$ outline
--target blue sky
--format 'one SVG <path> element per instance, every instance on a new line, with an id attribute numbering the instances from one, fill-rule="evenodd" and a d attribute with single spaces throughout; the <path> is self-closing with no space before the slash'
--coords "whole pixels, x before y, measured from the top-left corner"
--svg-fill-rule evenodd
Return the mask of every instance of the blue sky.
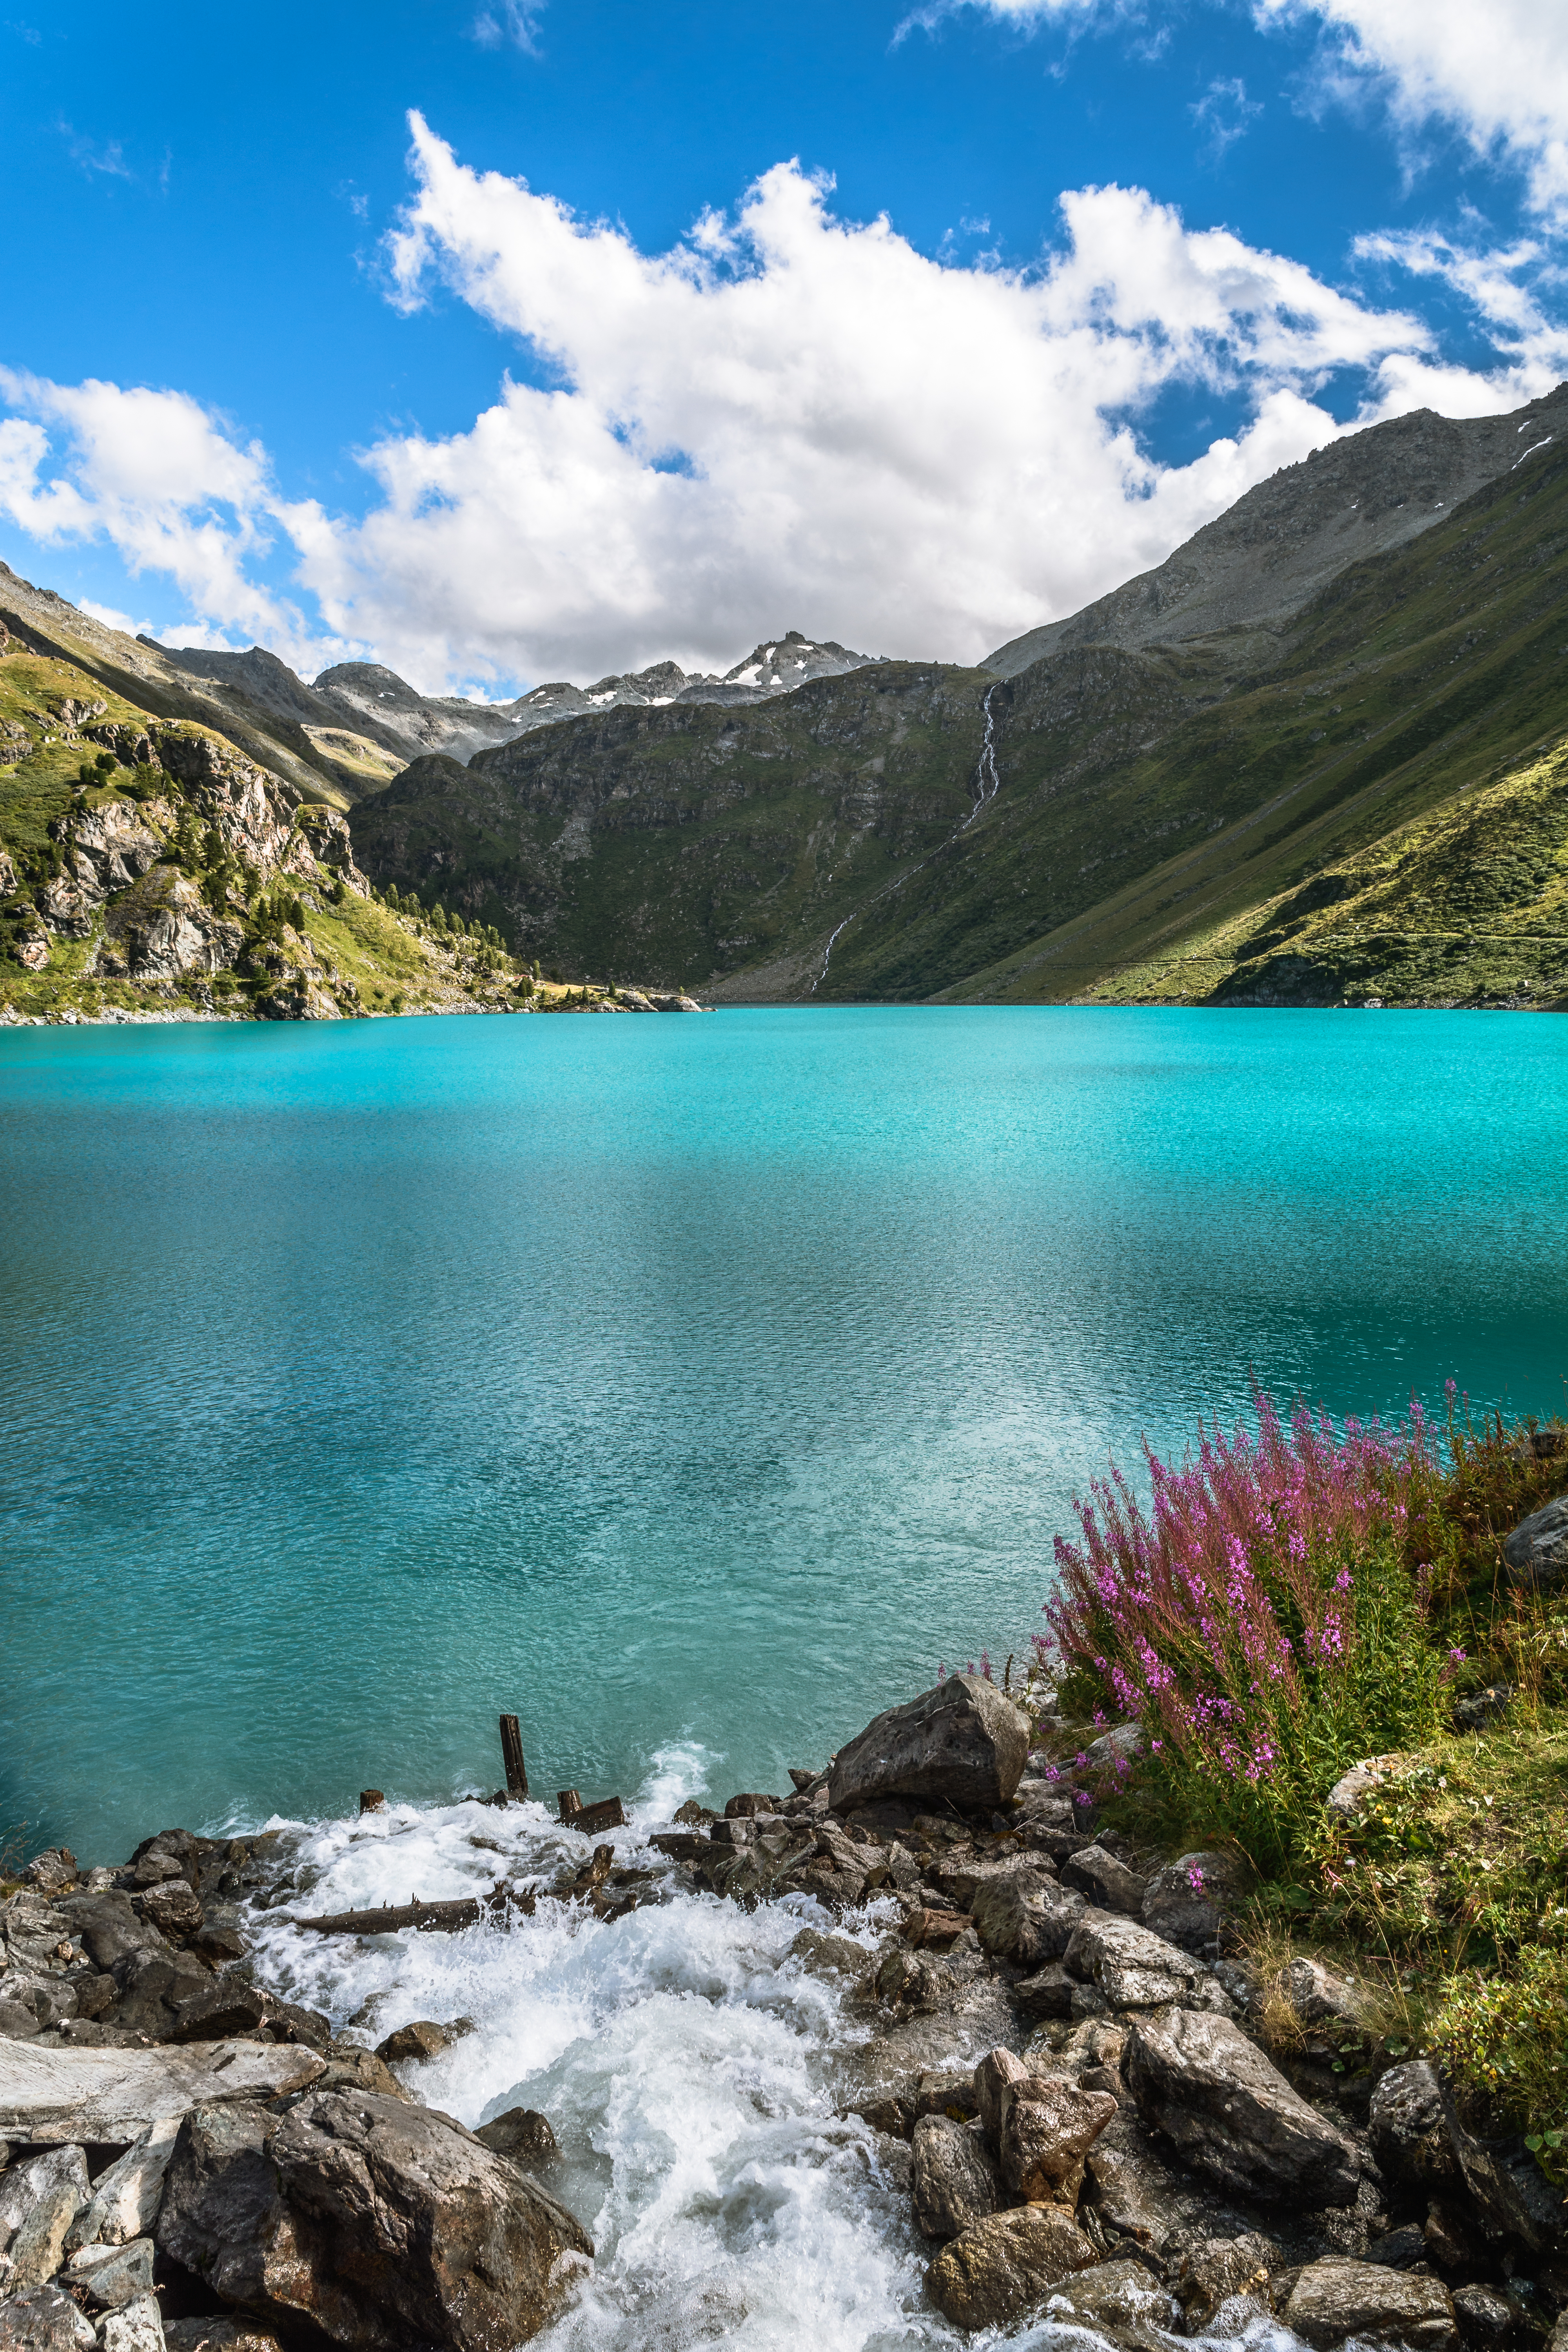
<path id="1" fill-rule="evenodd" d="M 673 654 L 696 667 L 733 660 L 759 635 L 794 625 L 880 651 L 966 657 L 1143 568 L 1255 480 L 1347 425 L 1426 402 L 1452 413 L 1516 405 L 1568 372 L 1563 281 L 1568 31 L 1531 0 L 1324 0 L 1321 8 L 1004 0 L 908 12 L 862 0 L 776 11 L 578 0 L 230 12 L 20 5 L 0 29 L 0 150 L 9 236 L 0 355 L 0 555 L 25 575 L 177 642 L 268 643 L 306 670 L 350 655 L 385 658 L 422 683 L 498 692 Z"/>

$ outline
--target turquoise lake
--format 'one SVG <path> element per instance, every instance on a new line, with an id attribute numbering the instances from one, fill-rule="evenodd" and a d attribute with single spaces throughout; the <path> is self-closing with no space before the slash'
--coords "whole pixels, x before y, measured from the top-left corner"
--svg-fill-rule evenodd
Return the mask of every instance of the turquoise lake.
<path id="1" fill-rule="evenodd" d="M 342 1811 L 364 1784 L 425 1801 L 499 1781 L 498 1711 L 519 1713 L 534 1791 L 632 1792 L 672 1743 L 698 1743 L 718 1790 L 774 1787 L 953 1662 L 1024 1648 L 1049 1586 L 1052 1538 L 1108 1454 L 1181 1446 L 1202 1412 L 1239 1412 L 1249 1378 L 1360 1415 L 1440 1399 L 1451 1373 L 1479 1403 L 1559 1410 L 1568 1341 L 1568 1022 L 1472 1014 L 830 1009 L 679 1016 L 16 1031 L 0 1034 L 0 1189 L 5 1241 L 0 1826 L 110 1861 L 152 1830 Z"/>

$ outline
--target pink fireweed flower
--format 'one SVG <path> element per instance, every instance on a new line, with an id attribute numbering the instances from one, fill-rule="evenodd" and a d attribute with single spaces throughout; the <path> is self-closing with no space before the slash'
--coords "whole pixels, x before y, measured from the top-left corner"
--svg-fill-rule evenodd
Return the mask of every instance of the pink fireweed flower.
<path id="1" fill-rule="evenodd" d="M 1456 1665 L 1466 1662 L 1468 1654 L 1463 1648 L 1456 1647 L 1451 1647 L 1448 1652 L 1449 1660 Z"/>
<path id="2" fill-rule="evenodd" d="M 1194 1894 L 1202 1894 L 1205 1890 L 1205 1880 L 1201 1865 L 1194 1864 L 1188 1871 L 1186 1874 L 1189 1886 Z"/>

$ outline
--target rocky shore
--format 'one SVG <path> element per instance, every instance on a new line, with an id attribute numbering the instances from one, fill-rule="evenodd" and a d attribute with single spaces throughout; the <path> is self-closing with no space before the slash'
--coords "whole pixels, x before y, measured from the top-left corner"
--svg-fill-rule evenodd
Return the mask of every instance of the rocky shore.
<path id="1" fill-rule="evenodd" d="M 880 1717 L 819 1770 L 796 1769 L 790 1793 L 740 1792 L 718 1813 L 689 1801 L 664 1830 L 554 1837 L 554 1868 L 500 1876 L 473 1907 L 488 1934 L 543 1910 L 610 1923 L 684 1895 L 802 1914 L 788 1957 L 843 1990 L 832 2095 L 888 2178 L 902 2181 L 925 2253 L 928 2305 L 960 2333 L 1065 2325 L 1135 2352 L 1281 2326 L 1316 2352 L 1354 2342 L 1497 2352 L 1568 2337 L 1562 2202 L 1521 2148 L 1473 2138 L 1430 2065 L 1373 2032 L 1358 1986 L 1301 1958 L 1268 1983 L 1242 1960 L 1232 1924 L 1245 1887 L 1224 1855 L 1145 1853 L 1100 1823 L 1091 1794 L 1046 1760 L 1075 1729 L 965 1674 Z M 82 1871 L 63 1850 L 38 1854 L 0 1908 L 0 2351 L 299 2352 L 323 2345 L 505 2352 L 566 2307 L 595 2260 L 589 2233 L 550 2184 L 556 2142 L 544 2115 L 512 2106 L 471 2131 L 417 2095 L 420 2075 L 470 2027 L 466 2018 L 413 2019 L 373 2048 L 362 2023 L 299 2004 L 269 1988 L 258 1938 L 282 1919 L 314 1943 L 320 1910 L 289 1832 L 217 1842 L 174 1829 L 147 1840 L 121 1868 Z M 1090 1772 L 1131 1736 L 1125 1726 L 1088 1748 Z"/>

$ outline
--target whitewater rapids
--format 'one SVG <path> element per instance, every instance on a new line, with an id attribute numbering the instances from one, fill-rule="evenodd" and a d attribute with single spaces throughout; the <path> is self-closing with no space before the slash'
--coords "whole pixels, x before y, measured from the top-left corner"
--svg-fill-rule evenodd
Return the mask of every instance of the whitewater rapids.
<path id="1" fill-rule="evenodd" d="M 295 1886 L 247 1917 L 258 1981 L 329 2015 L 337 2030 L 370 2046 L 415 2019 L 473 2025 L 436 2059 L 405 2073 L 426 2102 L 473 2127 L 516 2105 L 541 2109 L 552 2122 L 563 2157 L 542 2176 L 587 2227 L 597 2249 L 594 2273 L 537 2344 L 541 2352 L 675 2352 L 721 2342 L 752 2352 L 875 2352 L 965 2342 L 925 2300 L 921 2279 L 931 2253 L 912 2224 L 907 2149 L 838 2110 L 836 2067 L 868 2030 L 844 2010 L 842 1983 L 789 1955 L 804 1926 L 849 1935 L 870 1949 L 893 1915 L 875 1903 L 847 1927 L 801 1896 L 754 1909 L 682 1891 L 610 1923 L 553 1902 L 458 1934 L 321 1938 L 286 1923 L 281 1907 L 311 1912 L 484 1894 L 500 1879 L 520 1890 L 585 1860 L 591 1842 L 560 1828 L 542 1806 L 461 1802 L 304 1824 L 283 1822 Z M 710 1757 L 691 1742 L 661 1752 L 624 1829 L 611 1833 L 618 1865 L 668 1868 L 646 1841 L 688 1795 L 703 1795 Z M 1046 2321 L 1008 2340 L 1021 2351 L 1069 2342 L 1089 2352 L 1102 2340 Z M 1243 2339 L 1248 2352 L 1301 2352 L 1287 2331 L 1260 2323 Z"/>

